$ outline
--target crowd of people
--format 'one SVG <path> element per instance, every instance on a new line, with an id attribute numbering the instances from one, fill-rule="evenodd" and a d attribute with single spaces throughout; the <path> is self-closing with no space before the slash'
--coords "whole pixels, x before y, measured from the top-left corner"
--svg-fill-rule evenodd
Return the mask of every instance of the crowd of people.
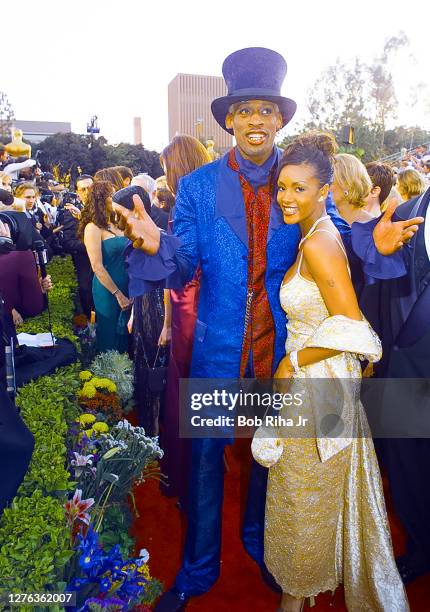
<path id="1" fill-rule="evenodd" d="M 2 160 L 0 180 L 1 211 L 16 211 L 25 216 L 52 256 L 67 253 L 73 257 L 83 314 L 96 322 L 96 350 L 128 352 L 135 363 L 135 411 L 140 424 L 150 436 L 159 435 L 164 454 L 162 470 L 168 477 L 168 486 L 161 485 L 165 494 L 177 497 L 189 520 L 183 560 L 174 587 L 163 595 L 157 610 L 182 610 L 189 598 L 206 592 L 219 577 L 221 557 L 221 511 L 226 437 L 180 438 L 179 379 L 189 378 L 276 378 L 283 389 L 293 394 L 307 378 L 360 381 L 363 370 L 379 377 L 425 377 L 429 353 L 424 341 L 430 332 L 428 309 L 430 268 L 428 234 L 424 234 L 429 194 L 430 154 L 420 146 L 412 157 L 404 154 L 400 169 L 378 160 L 365 165 L 354 155 L 339 152 L 334 137 L 321 133 L 303 134 L 281 151 L 274 144 L 276 133 L 290 121 L 297 105 L 279 93 L 287 69 L 284 59 L 272 50 L 255 48 L 232 53 L 222 66 L 229 93 L 212 104 L 213 118 L 236 138 L 237 145 L 215 162 L 201 142 L 189 135 L 176 135 L 159 157 L 165 176 L 154 179 L 121 166 L 101 169 L 93 176 L 81 174 L 72 193 L 32 164 Z M 243 532 L 244 547 L 261 568 L 263 578 L 282 592 L 280 611 L 299 612 L 307 599 L 343 584 L 348 610 L 409 610 L 403 583 L 430 570 L 430 531 L 425 517 L 430 495 L 425 491 L 430 459 L 428 439 L 386 440 L 378 448 L 378 458 L 388 475 L 394 504 L 408 536 L 407 555 L 394 561 L 378 461 L 360 397 L 353 386 L 345 388 L 342 435 L 318 431 L 317 406 L 324 399 L 315 397 L 299 409 L 307 424 L 301 437 L 293 437 L 282 427 L 256 430 L 252 443 L 253 462 Z M 14 326 L 43 308 L 42 295 L 52 287 L 50 277 L 40 280 L 30 249 L 0 255 L 0 287 L 9 321 Z M 286 404 L 280 411 L 285 418 L 298 415 Z M 397 342 L 406 330 L 415 342 Z M 7 227 L 0 222 L 0 235 L 11 236 Z M 420 327 L 418 339 L 410 330 Z M 245 66 L 255 66 L 251 77 Z"/>

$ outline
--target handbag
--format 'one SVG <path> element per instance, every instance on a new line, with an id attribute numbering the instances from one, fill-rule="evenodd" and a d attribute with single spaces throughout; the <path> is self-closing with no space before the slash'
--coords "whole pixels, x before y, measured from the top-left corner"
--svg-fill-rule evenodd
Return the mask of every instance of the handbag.
<path id="1" fill-rule="evenodd" d="M 151 368 L 148 363 L 147 377 L 148 387 L 151 392 L 155 394 L 160 393 L 164 390 L 167 380 L 167 366 L 156 366 L 160 349 L 160 344 L 157 349 L 157 352 L 155 357 L 153 366 Z"/>
<path id="2" fill-rule="evenodd" d="M 273 467 L 279 460 L 283 452 L 284 446 L 283 439 L 277 436 L 273 427 L 261 426 L 255 431 L 251 445 L 252 454 L 256 462 L 264 467 L 269 468 Z"/>

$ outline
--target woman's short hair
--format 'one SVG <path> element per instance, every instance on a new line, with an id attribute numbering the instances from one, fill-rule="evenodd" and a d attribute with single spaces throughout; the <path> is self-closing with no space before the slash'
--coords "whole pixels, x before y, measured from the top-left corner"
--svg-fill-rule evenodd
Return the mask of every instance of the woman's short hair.
<path id="1" fill-rule="evenodd" d="M 123 185 L 123 180 L 121 174 L 113 167 L 108 168 L 104 168 L 97 171 L 94 176 L 94 182 L 101 181 L 106 181 L 110 182 L 112 186 L 114 191 L 117 191 L 123 188 L 124 184 Z"/>
<path id="2" fill-rule="evenodd" d="M 369 195 L 372 188 L 372 183 L 370 178 L 364 165 L 358 158 L 350 154 L 342 153 L 335 156 L 334 175 L 334 179 L 342 190 L 346 201 L 353 206 L 361 208 L 367 205 L 366 199 Z"/>
<path id="3" fill-rule="evenodd" d="M 172 140 L 162 151 L 160 158 L 164 164 L 166 171 L 166 176 L 168 187 L 175 196 L 178 188 L 179 179 L 206 164 L 212 162 L 212 160 L 207 150 L 201 142 L 192 136 L 186 135 L 177 135 Z"/>
<path id="4" fill-rule="evenodd" d="M 279 164 L 277 178 L 284 166 L 291 165 L 295 166 L 304 164 L 311 165 L 315 170 L 316 175 L 320 183 L 321 187 L 326 184 L 330 185 L 333 180 L 333 166 L 334 156 L 338 148 L 334 137 L 328 133 L 318 132 L 311 132 L 297 137 L 285 147 L 285 150 Z"/>
<path id="5" fill-rule="evenodd" d="M 403 199 L 406 201 L 412 198 L 420 195 L 424 192 L 426 187 L 425 182 L 420 173 L 416 170 L 412 168 L 407 168 L 399 171 L 397 178 L 397 182 L 398 190 Z"/>
<path id="6" fill-rule="evenodd" d="M 393 183 L 394 172 L 390 165 L 386 163 L 378 161 L 374 161 L 369 163 L 365 166 L 372 183 L 373 188 L 380 187 L 379 201 L 381 205 L 387 198 L 390 193 Z"/>
<path id="7" fill-rule="evenodd" d="M 110 181 L 98 180 L 93 183 L 88 190 L 87 202 L 82 211 L 77 231 L 77 237 L 83 240 L 84 232 L 86 225 L 91 222 L 101 229 L 108 229 L 112 215 L 112 211 L 108 205 L 108 199 L 112 197 L 114 190 Z"/>
<path id="8" fill-rule="evenodd" d="M 29 182 L 25 182 L 17 185 L 14 190 L 14 195 L 18 198 L 22 197 L 25 191 L 30 189 L 34 191 L 35 192 L 35 196 L 38 197 L 39 193 L 39 192 L 37 188 L 33 183 Z"/>

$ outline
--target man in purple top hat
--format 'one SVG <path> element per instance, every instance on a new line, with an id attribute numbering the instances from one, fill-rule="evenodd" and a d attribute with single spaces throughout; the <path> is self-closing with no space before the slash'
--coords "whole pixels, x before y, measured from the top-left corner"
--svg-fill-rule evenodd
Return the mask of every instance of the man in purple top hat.
<path id="1" fill-rule="evenodd" d="M 233 378 L 246 377 L 271 378 L 285 352 L 286 322 L 279 300 L 279 289 L 284 274 L 295 262 L 300 235 L 298 227 L 284 224 L 281 211 L 273 197 L 280 150 L 274 146 L 276 132 L 290 121 L 296 109 L 295 102 L 281 95 L 280 90 L 288 68 L 284 58 L 272 50 L 261 48 L 241 49 L 227 57 L 223 65 L 223 73 L 229 94 L 212 102 L 212 112 L 217 122 L 236 137 L 237 146 L 221 158 L 181 179 L 176 199 L 174 231 L 182 243 L 179 248 L 169 246 L 170 237 L 160 233 L 137 200 L 133 213 L 114 205 L 121 218 L 123 228 L 135 247 L 158 257 L 148 258 L 144 265 L 163 263 L 167 274 L 152 270 L 151 279 L 162 278 L 174 270 L 178 280 L 184 284 L 193 277 L 197 264 L 201 265 L 201 287 L 198 317 L 196 324 L 191 372 L 191 378 Z M 160 611 L 180 610 L 189 598 L 206 592 L 218 578 L 220 569 L 221 527 L 224 471 L 223 456 L 226 438 L 197 438 L 192 441 L 192 464 L 189 489 L 188 526 L 183 562 L 173 588 L 163 595 L 156 608 Z M 245 548 L 265 572 L 263 550 L 265 497 L 267 470 L 254 464 L 249 486 L 248 503 L 242 532 Z M 385 246 L 391 253 L 396 243 L 413 233 L 409 223 L 381 229 Z M 327 208 L 350 251 L 350 229 L 338 215 L 332 201 L 328 197 Z M 373 275 L 382 274 L 371 236 L 366 236 L 368 268 Z"/>

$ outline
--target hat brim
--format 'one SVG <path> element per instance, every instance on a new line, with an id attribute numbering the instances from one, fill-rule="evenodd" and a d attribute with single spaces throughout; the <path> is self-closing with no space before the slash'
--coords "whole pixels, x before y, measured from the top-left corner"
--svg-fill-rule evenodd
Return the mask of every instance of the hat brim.
<path id="1" fill-rule="evenodd" d="M 233 130 L 226 127 L 225 120 L 231 105 L 236 103 L 254 99 L 262 99 L 277 104 L 283 120 L 282 128 L 283 127 L 288 124 L 296 112 L 297 104 L 291 99 L 280 96 L 266 95 L 262 98 L 257 96 L 244 98 L 243 95 L 241 96 L 230 95 L 215 99 L 211 105 L 211 110 L 214 117 L 217 122 L 224 130 L 234 136 Z"/>

